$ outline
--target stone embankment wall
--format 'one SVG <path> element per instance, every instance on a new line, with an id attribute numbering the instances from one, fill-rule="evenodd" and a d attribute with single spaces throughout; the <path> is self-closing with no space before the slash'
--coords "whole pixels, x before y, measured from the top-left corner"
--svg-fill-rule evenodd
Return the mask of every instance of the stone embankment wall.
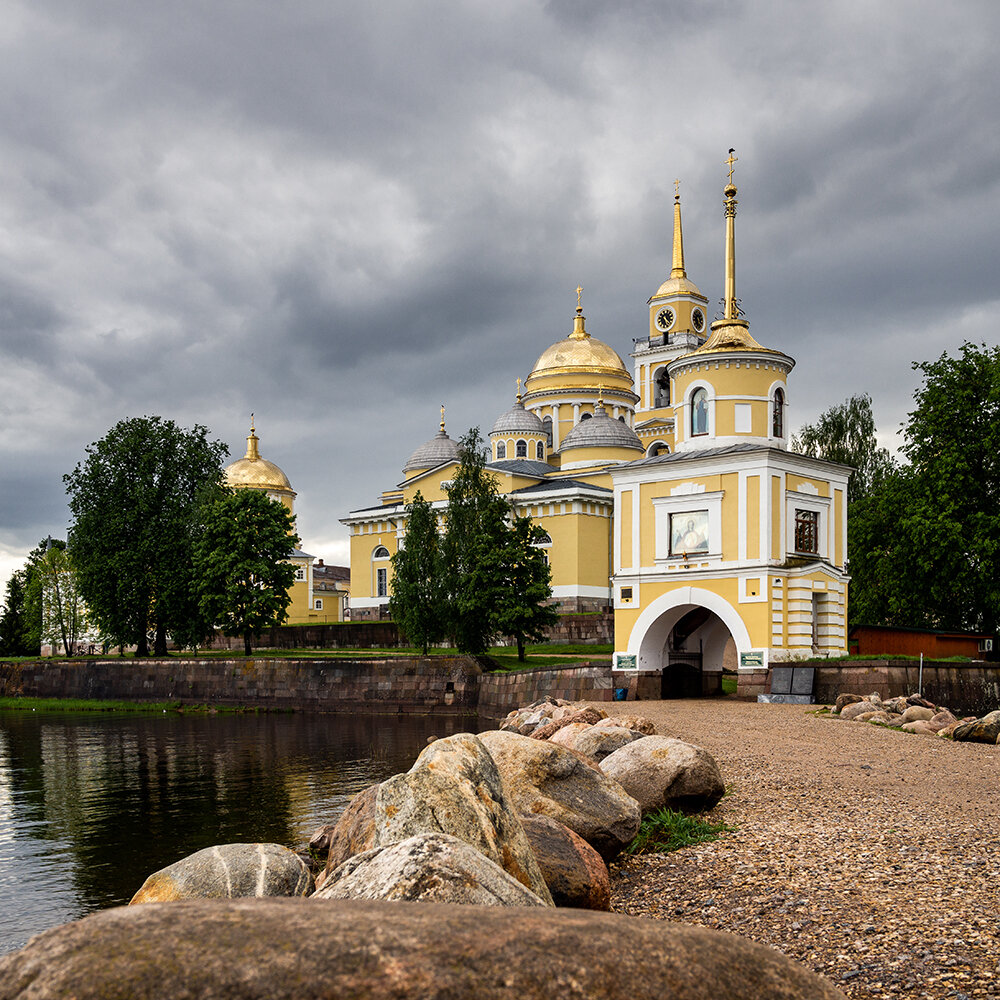
<path id="1" fill-rule="evenodd" d="M 547 695 L 574 700 L 610 701 L 614 693 L 611 667 L 586 665 L 505 673 L 485 673 L 473 657 L 283 660 L 271 658 L 138 660 L 130 659 L 67 661 L 0 662 L 0 696 L 15 696 L 145 701 L 178 701 L 190 704 L 238 705 L 336 712 L 359 711 L 381 714 L 416 713 L 450 713 L 500 718 L 512 709 Z"/>
<path id="2" fill-rule="evenodd" d="M 920 668 L 919 660 L 852 660 L 833 663 L 824 660 L 808 661 L 804 665 L 816 667 L 814 699 L 818 704 L 833 703 L 840 693 L 868 694 L 876 691 L 883 700 L 918 692 Z M 981 715 L 1000 707 L 1000 665 L 991 662 L 975 661 L 962 662 L 924 660 L 922 694 L 929 700 L 957 712 Z"/>
<path id="3" fill-rule="evenodd" d="M 253 658 L 249 659 L 57 661 L 0 663 L 0 695 L 146 701 L 178 701 L 191 704 L 239 705 L 324 711 L 363 711 L 387 714 L 433 712 L 476 714 L 482 668 L 469 657 L 434 658 L 281 660 Z"/>

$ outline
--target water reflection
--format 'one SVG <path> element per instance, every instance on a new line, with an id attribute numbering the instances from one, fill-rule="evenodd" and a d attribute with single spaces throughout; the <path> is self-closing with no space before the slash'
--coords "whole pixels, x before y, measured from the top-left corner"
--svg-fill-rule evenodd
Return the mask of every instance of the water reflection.
<path id="1" fill-rule="evenodd" d="M 134 716 L 0 712 L 0 953 L 20 947 L 32 934 L 99 909 L 127 902 L 148 874 L 200 849 L 217 843 L 267 841 L 294 846 L 304 843 L 317 826 L 335 820 L 353 795 L 365 786 L 408 768 L 429 736 L 476 729 L 474 719 L 308 715 L 190 715 Z"/>

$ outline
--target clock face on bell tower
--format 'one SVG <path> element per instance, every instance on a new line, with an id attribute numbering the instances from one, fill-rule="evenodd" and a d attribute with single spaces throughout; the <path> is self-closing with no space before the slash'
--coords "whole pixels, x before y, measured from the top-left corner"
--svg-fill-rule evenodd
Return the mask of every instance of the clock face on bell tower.
<path id="1" fill-rule="evenodd" d="M 656 317 L 656 327 L 662 332 L 667 332 L 674 323 L 675 315 L 672 309 L 664 308 L 659 311 Z"/>

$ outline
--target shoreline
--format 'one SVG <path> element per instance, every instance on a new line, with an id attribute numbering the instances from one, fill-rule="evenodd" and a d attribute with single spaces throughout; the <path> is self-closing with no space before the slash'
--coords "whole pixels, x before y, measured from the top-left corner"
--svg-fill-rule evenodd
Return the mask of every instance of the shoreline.
<path id="1" fill-rule="evenodd" d="M 817 707 L 700 700 L 600 704 L 611 715 L 636 713 L 652 718 L 659 732 L 706 748 L 717 758 L 728 794 L 704 818 L 737 828 L 719 839 L 667 854 L 620 859 L 611 866 L 613 912 L 680 921 L 728 931 L 773 947 L 829 979 L 849 997 L 1000 999 L 1000 839 L 996 803 L 1000 764 L 1000 748 L 915 735 L 811 714 Z"/>

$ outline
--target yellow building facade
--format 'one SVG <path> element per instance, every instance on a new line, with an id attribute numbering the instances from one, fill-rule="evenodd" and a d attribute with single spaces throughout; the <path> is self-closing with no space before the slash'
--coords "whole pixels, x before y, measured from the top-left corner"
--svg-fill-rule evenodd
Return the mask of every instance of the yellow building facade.
<path id="1" fill-rule="evenodd" d="M 290 593 L 291 602 L 287 610 L 287 624 L 303 624 L 340 621 L 344 620 L 348 589 L 346 585 L 335 590 L 325 585 L 321 594 L 314 585 L 313 572 L 315 557 L 296 548 L 290 560 L 295 567 L 295 579 Z M 224 482 L 232 488 L 261 490 L 273 500 L 280 502 L 293 514 L 296 495 L 287 476 L 279 467 L 261 456 L 255 428 L 252 422 L 245 455 L 227 466 L 224 471 Z"/>
<path id="2" fill-rule="evenodd" d="M 850 469 L 788 451 L 788 377 L 796 362 L 752 337 L 735 295 L 735 189 L 731 175 L 725 193 L 725 286 L 723 315 L 709 325 L 706 297 L 686 275 L 680 197 L 675 195 L 671 271 L 646 303 L 645 336 L 635 341 L 631 374 L 617 352 L 588 332 L 579 295 L 572 330 L 541 353 L 510 410 L 497 417 L 489 434 L 489 468 L 518 514 L 528 515 L 545 530 L 554 597 L 564 613 L 614 608 L 616 658 L 624 665 L 680 676 L 720 674 L 724 664 L 750 671 L 778 661 L 846 652 L 846 492 Z M 459 462 L 458 445 L 446 432 L 443 411 L 437 435 L 412 452 L 396 485 L 383 493 L 378 504 L 341 519 L 351 531 L 352 619 L 384 616 L 391 589 L 391 560 L 405 531 L 406 507 L 418 490 L 444 515 L 447 485 Z"/>

